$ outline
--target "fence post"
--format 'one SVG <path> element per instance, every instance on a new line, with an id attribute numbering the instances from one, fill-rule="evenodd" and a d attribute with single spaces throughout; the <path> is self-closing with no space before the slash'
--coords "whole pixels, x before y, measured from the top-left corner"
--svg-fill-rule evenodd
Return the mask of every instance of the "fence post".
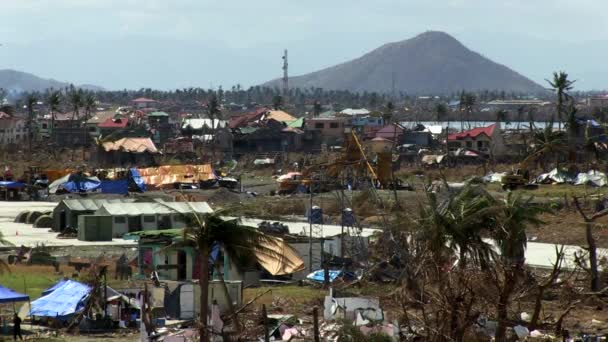
<path id="1" fill-rule="evenodd" d="M 262 306 L 262 311 L 264 331 L 264 340 L 265 342 L 269 342 L 270 340 L 270 338 L 268 330 L 268 321 L 266 307 L 264 303 Z"/>
<path id="2" fill-rule="evenodd" d="M 320 342 L 319 330 L 318 317 L 318 308 L 315 306 L 313 309 L 313 326 L 314 342 Z"/>

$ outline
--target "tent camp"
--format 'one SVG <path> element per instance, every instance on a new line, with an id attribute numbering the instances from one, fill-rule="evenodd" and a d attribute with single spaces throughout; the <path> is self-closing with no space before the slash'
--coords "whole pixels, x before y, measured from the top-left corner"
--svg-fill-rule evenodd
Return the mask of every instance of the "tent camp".
<path id="1" fill-rule="evenodd" d="M 43 292 L 43 296 L 32 302 L 29 316 L 46 317 L 55 318 L 62 321 L 66 320 L 74 314 L 83 310 L 87 299 L 91 291 L 90 287 L 81 283 L 71 280 L 63 280 Z"/>

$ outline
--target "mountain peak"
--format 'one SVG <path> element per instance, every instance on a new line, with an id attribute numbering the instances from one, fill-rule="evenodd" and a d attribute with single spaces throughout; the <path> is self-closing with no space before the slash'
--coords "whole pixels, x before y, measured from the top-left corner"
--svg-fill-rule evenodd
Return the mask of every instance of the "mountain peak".
<path id="1" fill-rule="evenodd" d="M 10 92 L 20 93 L 23 92 L 37 91 L 41 92 L 51 88 L 60 89 L 69 86 L 69 83 L 65 82 L 61 82 L 53 79 L 44 79 L 32 74 L 11 69 L 0 69 L 0 88 L 6 89 Z M 76 87 L 78 88 L 96 91 L 101 90 L 104 88 L 92 85 L 81 85 Z"/>
<path id="2" fill-rule="evenodd" d="M 473 91 L 478 90 L 500 90 L 527 93 L 536 93 L 544 90 L 541 86 L 505 66 L 496 63 L 469 49 L 448 33 L 437 31 L 427 31 L 409 39 L 384 45 L 354 60 L 305 75 L 290 78 L 290 86 L 300 88 L 318 87 L 330 90 L 348 90 L 357 92 L 370 91 L 390 93 L 394 79 L 396 90 L 414 94 L 442 94 L 458 92 L 464 89 Z M 266 83 L 271 86 L 278 86 L 281 82 L 274 80 Z"/>

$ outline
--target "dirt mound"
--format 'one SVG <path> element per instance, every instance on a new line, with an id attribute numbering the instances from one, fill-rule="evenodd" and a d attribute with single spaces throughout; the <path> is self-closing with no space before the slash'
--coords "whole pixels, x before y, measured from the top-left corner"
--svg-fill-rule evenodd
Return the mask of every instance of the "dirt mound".
<path id="1" fill-rule="evenodd" d="M 243 197 L 247 195 L 245 194 L 237 193 L 225 188 L 219 188 L 209 197 L 208 202 L 213 208 L 214 205 L 225 206 L 223 205 L 237 204 L 242 201 Z"/>

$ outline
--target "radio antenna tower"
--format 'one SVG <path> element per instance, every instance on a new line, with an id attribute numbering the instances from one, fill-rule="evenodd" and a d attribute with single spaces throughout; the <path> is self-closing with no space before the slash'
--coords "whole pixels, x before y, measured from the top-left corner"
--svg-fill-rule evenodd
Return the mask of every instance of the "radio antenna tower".
<path id="1" fill-rule="evenodd" d="M 285 48 L 283 58 L 282 56 L 283 62 L 283 68 L 282 66 L 283 72 L 283 102 L 286 103 L 287 101 L 289 87 L 288 80 L 288 50 L 286 49 Z"/>

